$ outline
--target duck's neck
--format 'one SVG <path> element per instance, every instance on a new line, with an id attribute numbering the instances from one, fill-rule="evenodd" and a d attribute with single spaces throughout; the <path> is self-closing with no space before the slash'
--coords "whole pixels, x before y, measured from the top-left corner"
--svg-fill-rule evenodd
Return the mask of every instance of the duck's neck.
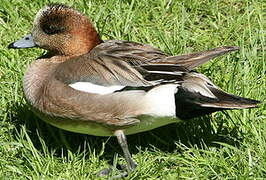
<path id="1" fill-rule="evenodd" d="M 43 58 L 36 60 L 28 67 L 24 76 L 23 85 L 24 92 L 26 99 L 32 106 L 36 106 L 41 104 L 42 100 L 41 98 L 42 93 L 44 93 L 46 85 L 49 79 L 53 78 L 53 73 L 58 65 L 59 64 L 67 59 L 68 59 L 68 57 L 54 56 L 50 58 Z"/>

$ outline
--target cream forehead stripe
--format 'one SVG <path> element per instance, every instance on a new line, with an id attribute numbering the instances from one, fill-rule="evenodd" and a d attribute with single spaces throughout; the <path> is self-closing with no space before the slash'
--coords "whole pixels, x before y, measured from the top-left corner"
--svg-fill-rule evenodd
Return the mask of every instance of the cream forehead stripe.
<path id="1" fill-rule="evenodd" d="M 58 11 L 69 11 L 75 13 L 75 14 L 83 16 L 84 15 L 74 9 L 73 8 L 62 5 L 49 5 L 47 6 L 43 7 L 45 8 L 40 9 L 36 15 L 34 22 L 35 25 L 39 25 L 38 24 L 40 20 L 47 12 Z"/>
<path id="2" fill-rule="evenodd" d="M 38 11 L 38 13 L 36 15 L 34 22 L 35 25 L 39 23 L 37 22 L 39 22 L 41 17 L 43 16 L 44 12 L 48 11 L 48 10 L 52 8 L 49 6 L 45 6 L 45 7 Z"/>

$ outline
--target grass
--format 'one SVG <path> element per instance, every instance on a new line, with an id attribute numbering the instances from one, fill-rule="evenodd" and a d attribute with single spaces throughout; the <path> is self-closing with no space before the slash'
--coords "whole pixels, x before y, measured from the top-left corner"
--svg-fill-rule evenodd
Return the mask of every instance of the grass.
<path id="1" fill-rule="evenodd" d="M 0 179 L 96 179 L 95 173 L 111 164 L 123 161 L 122 154 L 115 138 L 104 138 L 78 134 L 64 131 L 51 126 L 38 119 L 29 109 L 23 97 L 22 80 L 25 69 L 34 59 L 41 55 L 44 51 L 39 49 L 21 50 L 7 50 L 7 45 L 30 32 L 33 19 L 37 11 L 43 6 L 52 2 L 60 2 L 74 7 L 89 16 L 101 33 L 102 39 L 121 39 L 147 43 L 159 48 L 170 54 L 180 54 L 199 51 L 225 45 L 232 45 L 241 47 L 240 51 L 216 59 L 196 69 L 209 77 L 220 87 L 230 93 L 265 101 L 266 97 L 266 60 L 265 38 L 266 30 L 265 13 L 266 3 L 262 1 L 234 0 L 209 1 L 183 0 L 178 1 L 162 0 L 139 1 L 135 0 L 85 1 L 63 0 L 59 1 L 47 0 L 38 1 L 24 0 L 2 0 L 0 6 L 0 82 L 1 86 L 0 119 Z M 128 136 L 129 146 L 134 158 L 139 165 L 136 170 L 127 179 L 136 179 L 255 179 L 266 178 L 266 106 L 263 102 L 259 108 L 254 109 L 222 112 L 215 113 L 210 116 L 195 119 L 182 123 L 162 127 L 149 132 Z"/>

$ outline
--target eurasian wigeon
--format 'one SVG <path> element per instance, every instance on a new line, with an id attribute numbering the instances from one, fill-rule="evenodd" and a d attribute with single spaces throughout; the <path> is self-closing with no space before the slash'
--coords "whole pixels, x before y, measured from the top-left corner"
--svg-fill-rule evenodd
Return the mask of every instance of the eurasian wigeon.
<path id="1" fill-rule="evenodd" d="M 38 47 L 46 49 L 48 53 L 34 61 L 27 70 L 24 79 L 24 91 L 26 99 L 34 112 L 43 120 L 59 128 L 74 132 L 100 136 L 116 136 L 126 159 L 128 172 L 133 171 L 136 165 L 129 152 L 125 135 L 138 133 L 176 122 L 212 113 L 219 110 L 250 108 L 256 107 L 259 101 L 240 97 L 224 92 L 217 87 L 204 75 L 193 71 L 194 68 L 213 58 L 240 48 L 232 46 L 221 47 L 202 52 L 178 56 L 170 56 L 160 50 L 145 44 L 120 40 L 112 40 L 102 41 L 92 24 L 82 13 L 64 5 L 53 4 L 43 8 L 37 13 L 31 34 L 9 45 L 9 48 L 25 48 Z"/>

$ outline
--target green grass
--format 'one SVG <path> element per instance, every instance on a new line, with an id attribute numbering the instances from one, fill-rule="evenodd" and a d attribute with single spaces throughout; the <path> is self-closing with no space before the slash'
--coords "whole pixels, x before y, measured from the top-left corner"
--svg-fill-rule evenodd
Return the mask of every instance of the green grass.
<path id="1" fill-rule="evenodd" d="M 147 43 L 159 48 L 170 54 L 180 54 L 204 50 L 220 46 L 229 45 L 240 46 L 240 51 L 216 59 L 196 69 L 209 77 L 219 86 L 228 92 L 262 101 L 266 101 L 266 68 L 265 15 L 266 3 L 262 1 L 234 0 L 222 0 L 218 1 L 204 0 L 182 0 L 178 1 L 164 0 L 135 1 L 131 0 L 81 1 L 77 2 L 73 0 L 52 1 L 46 0 L 39 1 L 25 0 L 1 0 L 0 7 L 0 77 L 1 91 L 0 114 L 0 179 L 96 179 L 95 173 L 111 164 L 124 161 L 121 150 L 117 143 L 115 138 L 104 138 L 72 133 L 55 128 L 38 119 L 29 109 L 23 97 L 22 86 L 22 80 L 25 69 L 34 59 L 41 55 L 44 51 L 39 49 L 17 50 L 7 50 L 7 45 L 30 32 L 33 19 L 37 11 L 43 6 L 51 2 L 60 2 L 72 6 L 86 14 L 95 24 L 103 39 L 121 39 Z M 266 106 L 263 102 L 259 108 L 254 109 L 222 112 L 215 113 L 210 116 L 196 119 L 187 122 L 165 126 L 149 132 L 128 136 L 130 150 L 138 164 L 136 171 L 131 174 L 127 179 L 184 179 L 188 178 L 197 179 L 243 179 L 266 178 Z"/>

